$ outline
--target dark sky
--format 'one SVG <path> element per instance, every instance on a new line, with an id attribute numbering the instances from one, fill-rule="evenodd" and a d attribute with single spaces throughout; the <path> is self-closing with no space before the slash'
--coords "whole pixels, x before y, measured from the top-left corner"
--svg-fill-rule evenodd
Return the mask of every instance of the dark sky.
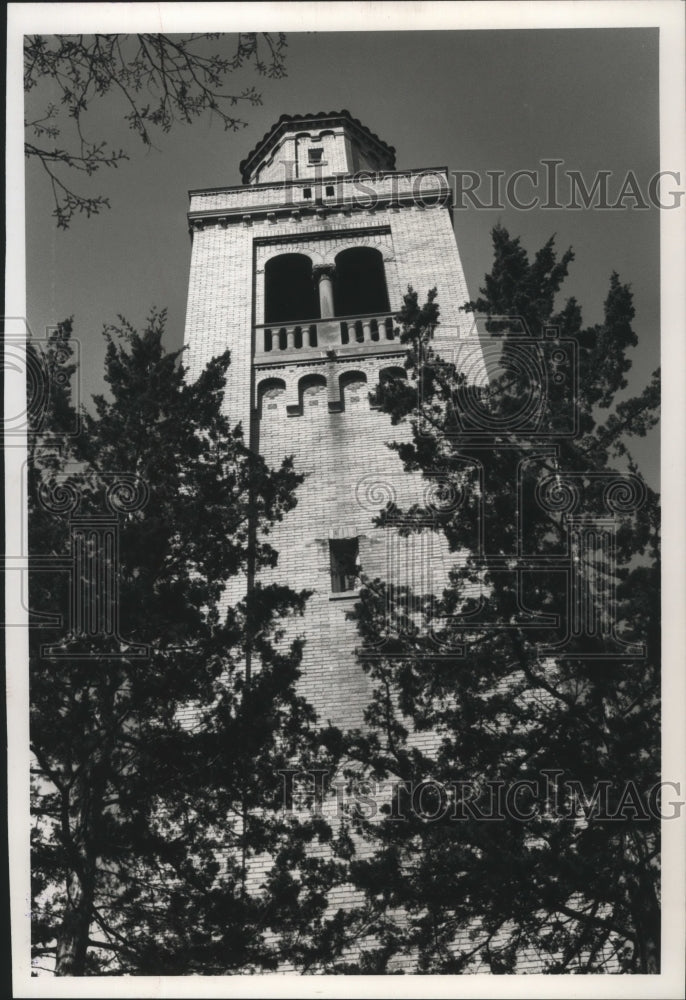
<path id="1" fill-rule="evenodd" d="M 613 204 L 630 169 L 635 174 L 645 198 L 650 178 L 659 170 L 658 33 L 654 28 L 619 29 L 360 32 L 288 34 L 287 78 L 262 81 L 249 71 L 236 75 L 235 91 L 255 82 L 263 95 L 263 106 L 241 108 L 250 125 L 237 133 L 224 133 L 218 123 L 204 121 L 158 136 L 157 149 L 146 150 L 121 121 L 122 105 L 112 98 L 93 106 L 84 122 L 89 134 L 128 150 L 130 161 L 95 176 L 91 190 L 108 195 L 112 209 L 90 219 L 79 217 L 65 233 L 54 228 L 50 189 L 37 163 L 26 167 L 28 324 L 38 336 L 45 326 L 73 314 L 83 356 L 82 395 L 99 390 L 104 350 L 100 330 L 120 313 L 140 325 L 152 306 L 167 306 L 169 347 L 182 344 L 190 251 L 186 220 L 188 189 L 239 184 L 238 162 L 281 114 L 346 109 L 397 149 L 397 167 L 443 166 L 462 171 L 540 171 L 543 159 L 563 160 L 559 202 L 569 202 L 564 170 L 579 171 L 589 187 L 600 170 L 611 171 L 607 187 Z M 491 263 L 490 229 L 500 221 L 533 253 L 555 232 L 560 251 L 572 245 L 577 256 L 562 293 L 579 298 L 586 323 L 599 321 L 612 270 L 633 287 L 638 338 L 630 389 L 639 390 L 659 361 L 659 210 L 633 208 L 629 197 L 622 210 L 455 209 L 455 230 L 472 297 Z M 646 472 L 654 482 L 658 457 L 655 439 L 635 449 Z M 232 49 L 231 37 L 210 44 Z M 519 190 L 527 198 L 532 189 L 524 179 Z M 542 180 L 535 193 L 544 195 Z"/>

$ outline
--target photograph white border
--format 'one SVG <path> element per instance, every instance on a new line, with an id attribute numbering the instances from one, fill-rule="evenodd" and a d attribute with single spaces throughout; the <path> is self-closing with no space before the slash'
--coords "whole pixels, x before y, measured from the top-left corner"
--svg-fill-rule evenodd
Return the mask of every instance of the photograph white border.
<path id="1" fill-rule="evenodd" d="M 23 127 L 22 35 L 29 34 L 147 31 L 320 31 L 439 30 L 655 27 L 660 29 L 660 169 L 677 171 L 686 178 L 684 98 L 684 5 L 678 0 L 602 2 L 438 2 L 252 3 L 10 4 L 8 8 L 7 59 L 7 245 L 5 314 L 8 333 L 20 330 L 26 307 Z M 494 976 L 490 975 L 378 977 L 260 975 L 223 977 L 140 977 L 30 978 L 29 778 L 28 751 L 28 639 L 25 627 L 6 629 L 7 673 L 9 839 L 14 997 L 281 997 L 414 996 L 655 998 L 659 1000 L 684 997 L 684 948 L 686 936 L 685 818 L 663 823 L 662 974 L 654 976 Z M 684 413 L 686 362 L 683 280 L 686 271 L 685 206 L 661 215 L 661 346 L 663 377 L 662 443 L 664 568 L 663 625 L 665 673 L 663 731 L 664 774 L 681 781 L 682 797 L 686 789 L 684 777 L 686 697 L 684 611 L 686 592 L 686 547 L 684 543 L 686 424 Z M 15 541 L 23 524 L 21 487 L 26 451 L 17 440 L 5 447 L 6 539 Z M 24 622 L 26 614 L 13 573 L 6 588 L 6 621 Z M 16 380 L 6 384 L 5 418 L 22 411 L 22 387 Z"/>

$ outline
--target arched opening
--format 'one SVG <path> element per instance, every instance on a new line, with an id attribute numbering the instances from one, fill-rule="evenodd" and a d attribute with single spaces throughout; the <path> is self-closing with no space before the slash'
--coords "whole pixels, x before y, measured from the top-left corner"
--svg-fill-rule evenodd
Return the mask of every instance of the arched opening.
<path id="1" fill-rule="evenodd" d="M 354 247 L 342 251 L 335 257 L 336 275 L 334 290 L 335 312 L 337 316 L 371 315 L 389 311 L 389 304 L 382 253 L 378 249 L 367 247 Z"/>
<path id="2" fill-rule="evenodd" d="M 265 324 L 295 322 L 319 317 L 319 298 L 312 276 L 312 261 L 304 254 L 293 253 L 280 255 L 269 260 L 265 268 Z"/>

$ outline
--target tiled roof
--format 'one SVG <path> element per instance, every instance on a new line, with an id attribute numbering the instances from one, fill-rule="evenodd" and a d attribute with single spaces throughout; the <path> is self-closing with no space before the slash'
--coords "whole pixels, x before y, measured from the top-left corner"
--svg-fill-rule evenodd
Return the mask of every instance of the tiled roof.
<path id="1" fill-rule="evenodd" d="M 265 134 L 240 164 L 240 169 L 243 180 L 246 181 L 249 171 L 258 155 L 263 149 L 268 140 L 280 131 L 285 131 L 284 125 L 313 123 L 322 119 L 346 119 L 388 152 L 394 166 L 395 162 L 395 148 L 384 141 L 364 125 L 347 110 L 343 110 L 290 115 L 284 114 L 279 119 Z"/>

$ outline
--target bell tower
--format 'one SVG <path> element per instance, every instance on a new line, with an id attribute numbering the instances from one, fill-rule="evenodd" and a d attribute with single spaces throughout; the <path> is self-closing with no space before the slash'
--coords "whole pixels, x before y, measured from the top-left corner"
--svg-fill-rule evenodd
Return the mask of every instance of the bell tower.
<path id="1" fill-rule="evenodd" d="M 422 298 L 436 285 L 441 313 L 441 343 L 460 351 L 471 338 L 469 320 L 458 309 L 469 297 L 453 230 L 447 167 L 396 169 L 395 150 L 346 111 L 282 116 L 241 163 L 242 185 L 190 192 L 191 265 L 185 337 L 190 374 L 196 378 L 210 357 L 232 350 L 225 405 L 233 423 L 240 420 L 252 446 L 273 466 L 290 454 L 306 479 L 298 491 L 298 504 L 274 530 L 272 541 L 280 556 L 273 578 L 313 591 L 304 618 L 293 625 L 306 640 L 302 669 L 302 690 L 323 718 L 345 725 L 359 725 L 369 697 L 366 677 L 354 655 L 359 636 L 346 615 L 358 594 L 360 572 L 386 579 L 395 556 L 389 552 L 389 531 L 373 527 L 373 518 L 392 498 L 402 505 L 421 499 L 422 481 L 403 472 L 398 457 L 385 444 L 408 434 L 370 404 L 369 393 L 384 379 L 405 377 L 404 356 L 393 321 L 410 283 Z M 431 572 L 432 556 L 421 537 L 408 557 L 419 573 Z M 469 352 L 473 377 L 482 377 L 482 364 L 472 342 Z"/>

